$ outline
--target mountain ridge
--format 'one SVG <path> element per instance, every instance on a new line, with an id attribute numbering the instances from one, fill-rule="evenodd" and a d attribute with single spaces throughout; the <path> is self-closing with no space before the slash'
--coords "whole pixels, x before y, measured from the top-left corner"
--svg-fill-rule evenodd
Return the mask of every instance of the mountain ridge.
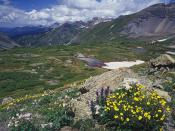
<path id="1" fill-rule="evenodd" d="M 81 32 L 82 34 L 82 31 L 92 27 L 104 21 L 109 21 L 109 19 L 95 18 L 94 18 L 91 20 L 86 22 L 80 21 L 73 22 L 69 22 L 62 24 L 56 25 L 58 24 L 56 24 L 52 26 L 50 31 L 43 33 L 41 33 L 37 35 L 29 35 L 23 36 L 19 38 L 15 39 L 17 43 L 20 43 L 20 45 L 27 46 L 36 46 L 47 45 L 64 44 L 70 44 L 78 38 L 76 38 Z"/>
<path id="2" fill-rule="evenodd" d="M 121 16 L 115 19 L 107 20 L 99 18 L 95 18 L 91 21 L 85 22 L 81 21 L 65 23 L 61 25 L 59 24 L 54 25 L 52 29 L 46 32 L 37 34 L 30 35 L 26 35 L 13 39 L 20 45 L 29 47 L 31 46 L 35 46 L 54 45 L 58 44 L 60 45 L 64 44 L 66 45 L 70 44 L 93 43 L 99 43 L 114 42 L 122 37 L 134 39 L 150 40 L 155 40 L 167 37 L 175 37 L 175 2 L 167 5 L 160 3 L 161 4 L 156 4 L 142 10 L 136 13 L 129 15 Z"/>

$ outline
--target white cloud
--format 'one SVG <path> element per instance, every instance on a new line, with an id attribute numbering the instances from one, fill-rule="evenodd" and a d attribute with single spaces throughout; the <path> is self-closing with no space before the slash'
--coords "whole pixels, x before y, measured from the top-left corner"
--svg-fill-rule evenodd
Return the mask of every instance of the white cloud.
<path id="1" fill-rule="evenodd" d="M 85 21 L 93 18 L 93 17 L 114 18 L 119 17 L 117 16 L 123 15 L 130 14 L 138 11 L 151 5 L 161 2 L 161 0 L 109 0 L 62 0 L 61 4 L 53 6 L 50 8 L 43 9 L 39 10 L 34 10 L 27 12 L 23 10 L 20 10 L 10 6 L 5 5 L 1 5 L 0 8 L 0 26 L 9 26 L 13 25 L 14 26 L 35 25 L 47 25 L 45 26 L 52 24 L 56 22 L 63 23 L 69 21 L 77 21 L 81 20 Z"/>

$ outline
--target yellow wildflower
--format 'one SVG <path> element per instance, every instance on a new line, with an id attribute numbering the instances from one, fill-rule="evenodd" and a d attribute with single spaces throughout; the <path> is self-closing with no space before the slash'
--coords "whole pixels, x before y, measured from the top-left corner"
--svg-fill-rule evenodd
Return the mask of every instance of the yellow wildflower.
<path id="1" fill-rule="evenodd" d="M 120 113 L 121 116 L 123 116 L 123 113 Z"/>
<path id="2" fill-rule="evenodd" d="M 164 117 L 161 117 L 160 120 L 163 121 L 164 119 Z"/>
<path id="3" fill-rule="evenodd" d="M 142 98 L 143 99 L 146 97 L 143 95 Z"/>
<path id="4" fill-rule="evenodd" d="M 167 107 L 166 110 L 168 112 L 170 112 L 170 107 Z"/>
<path id="5" fill-rule="evenodd" d="M 141 120 L 142 118 L 142 116 L 140 116 L 139 115 L 138 120 Z"/>
<path id="6" fill-rule="evenodd" d="M 157 97 L 158 99 L 161 98 L 158 94 Z"/>
<path id="7" fill-rule="evenodd" d="M 163 111 L 159 109 L 158 112 L 162 113 L 161 112 Z"/>
<path id="8" fill-rule="evenodd" d="M 162 121 L 165 119 L 165 114 L 159 119 Z"/>
<path id="9" fill-rule="evenodd" d="M 106 106 L 105 111 L 110 111 L 110 109 L 111 108 L 107 107 Z"/>
<path id="10" fill-rule="evenodd" d="M 147 102 L 147 105 L 150 105 L 150 102 Z"/>
<path id="11" fill-rule="evenodd" d="M 163 128 L 160 128 L 160 131 L 163 131 Z"/>
<path id="12" fill-rule="evenodd" d="M 133 109 L 131 110 L 132 114 L 136 114 L 136 113 Z"/>
<path id="13" fill-rule="evenodd" d="M 144 117 L 146 117 L 150 114 L 147 112 L 146 112 L 144 113 Z"/>
<path id="14" fill-rule="evenodd" d="M 161 100 L 160 102 L 162 106 L 165 106 L 166 102 L 165 100 Z"/>
<path id="15" fill-rule="evenodd" d="M 114 118 L 117 119 L 119 117 L 116 115 L 114 115 Z"/>
<path id="16" fill-rule="evenodd" d="M 138 101 L 140 100 L 136 97 L 134 97 L 134 101 Z"/>
<path id="17" fill-rule="evenodd" d="M 131 120 L 128 118 L 126 118 L 126 121 L 129 122 Z"/>
<path id="18" fill-rule="evenodd" d="M 117 111 L 119 111 L 119 107 L 118 109 L 115 105 L 114 108 L 114 110 Z"/>
<path id="19" fill-rule="evenodd" d="M 158 117 L 158 114 L 156 114 L 155 117 Z"/>
<path id="20" fill-rule="evenodd" d="M 147 119 L 148 118 L 149 121 L 151 119 L 151 115 L 148 115 Z"/>

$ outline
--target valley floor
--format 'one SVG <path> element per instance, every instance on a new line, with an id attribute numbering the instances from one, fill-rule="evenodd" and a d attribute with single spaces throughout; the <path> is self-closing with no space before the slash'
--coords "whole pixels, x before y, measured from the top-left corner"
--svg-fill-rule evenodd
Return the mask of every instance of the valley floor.
<path id="1" fill-rule="evenodd" d="M 148 46 L 142 42 L 138 42 L 133 40 L 133 41 L 120 42 L 105 44 L 89 44 L 83 45 L 61 46 L 48 47 L 28 48 L 17 48 L 12 50 L 0 52 L 0 91 L 1 89 L 0 98 L 8 96 L 16 97 L 27 94 L 33 94 L 33 92 L 38 93 L 48 89 L 53 89 L 65 86 L 74 82 L 83 80 L 91 76 L 97 75 L 107 71 L 104 69 L 87 67 L 85 63 L 77 58 L 77 54 L 80 53 L 84 54 L 86 56 L 93 57 L 105 62 L 118 61 L 134 61 L 139 59 L 143 61 L 147 61 L 158 56 L 163 53 L 170 50 L 162 46 L 152 45 Z M 143 47 L 141 49 L 137 47 Z"/>

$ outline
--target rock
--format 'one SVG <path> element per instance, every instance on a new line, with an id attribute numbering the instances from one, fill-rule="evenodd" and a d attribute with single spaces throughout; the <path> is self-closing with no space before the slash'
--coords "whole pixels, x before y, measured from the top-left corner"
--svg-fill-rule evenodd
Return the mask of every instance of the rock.
<path id="1" fill-rule="evenodd" d="M 163 68 L 175 68 L 175 59 L 171 57 L 171 56 L 167 54 L 164 54 L 160 56 L 155 59 L 150 60 L 151 67 L 160 69 Z"/>
<path id="2" fill-rule="evenodd" d="M 160 79 L 158 80 L 156 80 L 152 85 L 152 87 L 160 89 L 164 89 L 164 87 L 160 84 L 162 84 L 162 80 Z"/>
<path id="3" fill-rule="evenodd" d="M 45 64 L 43 63 L 32 63 L 34 64 L 30 64 L 30 66 L 35 67 L 40 66 Z"/>
<path id="4" fill-rule="evenodd" d="M 51 128 L 53 124 L 54 123 L 50 123 L 46 124 L 41 124 L 42 129 L 43 128 L 47 127 Z"/>
<path id="5" fill-rule="evenodd" d="M 6 104 L 12 102 L 14 99 L 11 97 L 6 97 L 8 98 L 4 98 L 2 101 L 2 104 Z"/>
<path id="6" fill-rule="evenodd" d="M 17 117 L 20 119 L 23 119 L 30 120 L 32 116 L 32 114 L 30 113 L 24 113 L 26 114 L 21 114 Z"/>
<path id="7" fill-rule="evenodd" d="M 168 93 L 168 92 L 158 89 L 154 89 L 154 91 L 156 91 L 158 95 L 159 95 L 164 98 L 169 102 L 171 102 L 171 97 Z"/>
<path id="8" fill-rule="evenodd" d="M 65 63 L 68 64 L 72 64 L 72 60 L 66 60 Z"/>
<path id="9" fill-rule="evenodd" d="M 59 81 L 55 80 L 50 80 L 45 82 L 48 83 L 46 84 L 53 86 L 55 86 L 59 84 Z"/>
<path id="10" fill-rule="evenodd" d="M 51 73 L 55 70 L 53 69 L 55 68 L 51 67 L 47 70 L 46 71 L 47 73 Z M 40 74 L 40 76 L 41 76 L 41 75 Z"/>
<path id="11" fill-rule="evenodd" d="M 171 81 L 173 81 L 173 78 L 169 77 L 166 77 L 166 80 Z"/>
<path id="12" fill-rule="evenodd" d="M 77 53 L 76 56 L 78 58 L 84 58 L 85 56 L 81 53 Z"/>

